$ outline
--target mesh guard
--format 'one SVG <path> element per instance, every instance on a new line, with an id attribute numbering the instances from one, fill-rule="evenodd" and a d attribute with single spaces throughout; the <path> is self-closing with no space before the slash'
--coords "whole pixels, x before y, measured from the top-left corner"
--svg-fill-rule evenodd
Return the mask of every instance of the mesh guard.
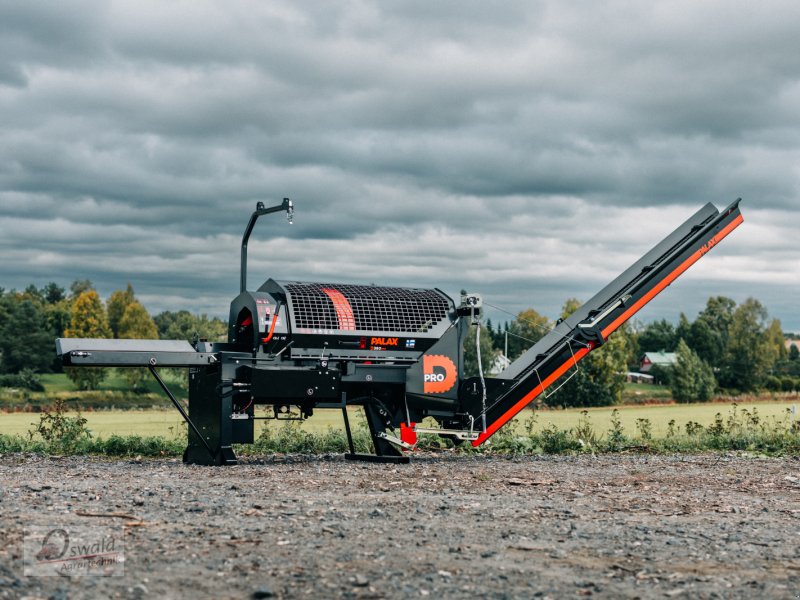
<path id="1" fill-rule="evenodd" d="M 424 334 L 448 318 L 448 311 L 451 307 L 449 299 L 437 290 L 413 288 L 384 287 L 344 284 L 278 282 L 286 292 L 294 330 L 326 331 L 343 331 L 364 333 L 381 332 Z"/>

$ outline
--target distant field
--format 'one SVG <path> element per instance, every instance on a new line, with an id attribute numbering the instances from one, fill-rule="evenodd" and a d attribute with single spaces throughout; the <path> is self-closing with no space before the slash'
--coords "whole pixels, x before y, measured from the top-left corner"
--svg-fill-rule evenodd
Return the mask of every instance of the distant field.
<path id="1" fill-rule="evenodd" d="M 164 436 L 183 435 L 182 420 L 175 410 L 111 410 L 82 413 L 88 419 L 88 426 L 95 435 L 106 437 L 113 434 L 128 435 L 153 435 Z M 709 404 L 630 406 L 617 407 L 625 431 L 633 435 L 636 431 L 636 420 L 645 418 L 651 421 L 654 437 L 661 437 L 665 434 L 670 420 L 675 420 L 677 426 L 681 428 L 690 420 L 705 425 L 713 423 L 715 414 L 719 412 L 725 417 L 731 410 L 731 404 L 713 403 Z M 550 424 L 562 429 L 574 428 L 581 416 L 582 409 L 524 411 L 513 421 L 521 429 L 534 413 L 537 420 L 534 430 L 539 431 Z M 0 417 L 0 434 L 25 434 L 38 419 L 38 415 L 33 413 L 2 413 Z M 800 399 L 794 401 L 745 403 L 738 406 L 738 410 L 756 410 L 762 418 L 782 418 L 794 405 L 800 413 Z M 334 410 L 318 410 L 312 418 L 302 424 L 303 428 L 312 431 L 323 431 L 329 426 L 339 428 L 343 426 L 341 412 Z M 587 409 L 591 423 L 599 434 L 608 430 L 613 407 Z M 266 421 L 256 421 L 257 434 Z M 356 421 L 359 409 L 353 408 L 351 413 Z M 281 426 L 273 421 L 269 421 L 271 427 Z M 794 419 L 800 419 L 800 414 L 795 414 Z"/>
<path id="2" fill-rule="evenodd" d="M 170 405 L 158 384 L 149 375 L 144 381 L 147 394 L 137 394 L 133 393 L 124 376 L 116 369 L 109 369 L 107 376 L 96 392 L 84 392 L 77 390 L 71 380 L 63 373 L 41 374 L 39 378 L 45 388 L 45 393 L 14 392 L 6 388 L 0 388 L 0 407 L 4 404 L 19 405 L 23 395 L 40 404 L 47 404 L 48 400 L 58 395 L 67 396 L 72 400 L 99 408 L 103 407 L 102 400 L 98 402 L 98 397 L 102 398 L 101 392 L 113 392 L 126 395 L 122 398 L 118 397 L 114 400 L 120 408 L 129 403 L 136 406 L 141 401 L 149 401 L 148 406 L 164 402 L 165 406 Z M 656 385 L 630 383 L 625 385 L 622 396 L 622 404 L 635 404 L 645 402 L 667 402 L 671 400 L 671 393 L 668 387 Z M 184 377 L 182 386 L 176 384 L 177 380 L 169 382 L 170 389 L 177 397 L 186 399 L 186 381 Z M 174 375 L 180 375 L 180 371 L 174 371 Z"/>
<path id="3" fill-rule="evenodd" d="M 80 394 L 76 389 L 72 381 L 64 373 L 49 373 L 39 375 L 39 379 L 45 388 L 46 392 L 73 392 Z M 117 369 L 109 369 L 106 377 L 99 387 L 99 391 L 129 391 L 129 386 L 124 376 Z M 160 386 L 148 375 L 145 384 L 148 392 L 161 393 Z"/>

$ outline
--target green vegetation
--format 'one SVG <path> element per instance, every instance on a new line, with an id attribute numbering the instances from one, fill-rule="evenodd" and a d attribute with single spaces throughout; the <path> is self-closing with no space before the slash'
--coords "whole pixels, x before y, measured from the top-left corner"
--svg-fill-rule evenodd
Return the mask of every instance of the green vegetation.
<path id="1" fill-rule="evenodd" d="M 716 384 L 711 367 L 699 358 L 698 354 L 690 348 L 682 338 L 677 345 L 677 361 L 670 375 L 672 396 L 678 403 L 684 403 L 696 401 L 705 402 L 711 400 L 715 390 Z"/>
<path id="2" fill-rule="evenodd" d="M 23 369 L 15 374 L 0 375 L 0 387 L 16 388 L 36 392 L 44 392 L 45 388 L 41 381 L 41 376 L 31 369 Z"/>
<path id="3" fill-rule="evenodd" d="M 77 280 L 71 285 L 69 294 L 54 282 L 39 289 L 31 285 L 22 292 L 0 290 L 0 376 L 0 403 L 7 399 L 7 388 L 23 388 L 30 391 L 41 391 L 33 380 L 38 379 L 46 387 L 48 392 L 85 391 L 112 389 L 105 382 L 116 379 L 112 369 L 68 369 L 73 384 L 58 380 L 56 389 L 47 383 L 49 375 L 62 373 L 62 367 L 55 355 L 54 339 L 58 337 L 90 337 L 186 339 L 191 342 L 199 338 L 215 341 L 225 339 L 227 326 L 219 319 L 182 311 L 175 313 L 166 311 L 152 318 L 138 301 L 130 284 L 123 290 L 114 291 L 105 304 L 89 280 Z M 144 377 L 142 371 L 132 370 L 124 376 L 129 379 L 126 389 L 145 394 L 154 389 Z M 33 400 L 35 405 L 40 403 L 38 398 Z"/>
<path id="4" fill-rule="evenodd" d="M 680 402 L 709 401 L 716 395 L 738 395 L 744 393 L 758 393 L 763 390 L 791 392 L 800 389 L 800 350 L 786 352 L 780 321 L 769 318 L 766 308 L 751 297 L 738 306 L 732 299 L 712 296 L 693 323 L 683 314 L 676 326 L 663 319 L 637 329 L 626 325 L 618 329 L 603 346 L 591 352 L 580 364 L 576 373 L 570 378 L 558 392 L 543 399 L 548 406 L 610 406 L 628 401 L 622 385 L 625 371 L 637 371 L 639 358 L 646 352 L 675 352 L 679 355 L 677 368 L 654 367 L 651 373 L 671 391 L 674 399 Z M 508 333 L 509 357 L 513 359 L 543 335 L 553 325 L 531 309 L 519 313 L 514 320 L 494 329 L 487 323 L 495 349 L 502 348 Z M 576 299 L 565 302 L 561 317 L 566 318 L 581 305 Z"/>
<path id="5" fill-rule="evenodd" d="M 91 289 L 81 293 L 72 305 L 70 316 L 70 326 L 64 333 L 65 337 L 84 338 L 105 338 L 110 337 L 111 333 L 105 309 L 96 290 Z M 78 389 L 85 390 L 96 390 L 100 382 L 106 378 L 108 370 L 103 368 L 67 368 L 66 372 L 68 377 L 73 381 Z"/>
<path id="6" fill-rule="evenodd" d="M 602 351 L 594 351 L 584 358 L 575 371 L 568 372 L 555 386 L 563 385 L 556 397 L 545 398 L 552 405 L 557 404 L 566 407 L 608 406 L 620 403 L 625 382 L 628 358 L 633 353 L 633 344 L 630 330 L 626 324 L 603 345 Z M 563 307 L 561 318 L 566 319 L 581 306 L 577 299 L 569 299 Z"/>
<path id="7" fill-rule="evenodd" d="M 540 426 L 540 414 L 531 413 L 516 427 L 503 428 L 478 450 L 465 443 L 453 451 L 465 453 L 544 454 L 624 452 L 628 451 L 670 453 L 674 452 L 743 451 L 774 455 L 800 455 L 800 424 L 788 407 L 767 417 L 758 407 L 743 408 L 733 404 L 725 414 L 718 410 L 706 426 L 690 419 L 681 425 L 671 418 L 663 435 L 655 435 L 653 420 L 639 413 L 634 427 L 627 427 L 619 410 L 612 410 L 606 424 L 595 423 L 593 412 L 582 410 L 574 426 L 566 428 L 550 423 Z M 31 452 L 50 454 L 97 454 L 111 456 L 180 456 L 185 446 L 185 427 L 175 426 L 169 436 L 122 436 L 96 437 L 88 425 L 88 419 L 79 414 L 69 415 L 60 404 L 52 411 L 41 414 L 39 424 L 33 424 L 27 436 L 0 434 L 0 453 Z M 279 424 L 273 422 L 262 428 L 255 444 L 237 448 L 238 454 L 289 453 L 339 453 L 346 450 L 346 439 L 342 430 L 329 425 L 314 431 L 306 430 L 293 420 Z M 358 451 L 369 452 L 369 435 L 364 418 L 355 417 L 354 442 Z M 428 435 L 420 437 L 418 449 L 433 451 L 454 449 L 451 441 Z"/>
<path id="8" fill-rule="evenodd" d="M 786 393 L 800 391 L 800 353 L 796 346 L 786 351 L 779 322 L 769 318 L 766 309 L 754 298 L 738 305 L 727 297 L 712 297 L 693 322 L 682 315 L 677 326 L 663 320 L 638 328 L 623 326 L 579 364 L 577 372 L 571 370 L 555 385 L 565 384 L 558 392 L 539 398 L 545 407 L 594 407 L 677 400 L 681 402 L 706 401 L 717 395 L 737 397 L 741 394 Z M 53 339 L 60 336 L 184 339 L 192 342 L 198 339 L 220 340 L 226 337 L 226 325 L 221 320 L 183 311 L 166 311 L 152 318 L 137 300 L 132 285 L 113 292 L 104 303 L 89 280 L 74 281 L 68 293 L 53 282 L 39 289 L 31 285 L 22 292 L 0 290 L 0 410 L 42 410 L 61 400 L 85 410 L 115 407 L 145 408 L 169 406 L 155 383 L 142 370 L 76 369 L 68 373 L 74 380 L 67 380 L 54 356 Z M 512 320 L 494 328 L 489 321 L 481 330 L 481 353 L 484 372 L 489 371 L 508 337 L 508 355 L 515 359 L 552 328 L 553 322 L 532 309 L 525 309 Z M 635 369 L 643 351 L 677 350 L 678 366 L 657 373 L 664 386 L 624 384 L 624 372 Z M 186 397 L 186 371 L 165 369 L 161 372 L 178 397 Z M 468 376 L 477 374 L 474 328 L 465 341 L 465 370 Z M 581 305 L 577 299 L 568 299 L 560 317 L 565 318 Z"/>
<path id="9" fill-rule="evenodd" d="M 134 299 L 132 289 L 129 284 L 128 290 L 130 298 L 118 323 L 117 337 L 121 339 L 158 339 L 158 331 L 154 322 L 143 305 Z M 125 369 L 122 372 L 130 387 L 135 391 L 145 391 L 145 382 L 150 380 L 151 376 L 147 369 L 141 368 Z"/>

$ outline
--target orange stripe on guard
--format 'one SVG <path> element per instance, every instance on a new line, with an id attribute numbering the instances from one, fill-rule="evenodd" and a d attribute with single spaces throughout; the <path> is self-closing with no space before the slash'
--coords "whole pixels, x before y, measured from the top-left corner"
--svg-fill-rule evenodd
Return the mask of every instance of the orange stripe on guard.
<path id="1" fill-rule="evenodd" d="M 602 334 L 605 339 L 646 304 L 716 245 L 734 229 L 744 221 L 741 214 L 726 226 L 654 287 L 603 330 Z M 488 426 L 486 432 L 482 434 L 471 444 L 476 447 L 485 441 L 569 369 L 574 360 L 569 359 L 543 381 L 516 403 L 498 419 Z M 583 348 L 573 354 L 575 362 L 579 361 L 595 346 L 590 342 L 590 348 Z"/>
<path id="2" fill-rule="evenodd" d="M 334 306 L 336 312 L 339 330 L 356 330 L 355 320 L 351 305 L 344 295 L 336 289 L 324 288 L 322 290 L 331 300 Z"/>

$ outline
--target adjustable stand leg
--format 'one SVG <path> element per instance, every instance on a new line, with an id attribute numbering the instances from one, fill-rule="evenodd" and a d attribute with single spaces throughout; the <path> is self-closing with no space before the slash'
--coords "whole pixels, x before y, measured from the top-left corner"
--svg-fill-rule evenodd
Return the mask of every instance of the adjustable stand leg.
<path id="1" fill-rule="evenodd" d="M 355 455 L 355 451 L 349 421 L 346 404 L 343 403 L 342 409 L 345 428 L 348 445 L 350 451 L 350 455 Z"/>
<path id="2" fill-rule="evenodd" d="M 147 367 L 162 389 L 182 416 L 185 421 L 195 434 L 196 438 L 200 440 L 207 451 L 212 461 L 216 462 L 216 455 L 189 416 L 171 392 L 156 370 L 153 366 Z"/>
<path id="3" fill-rule="evenodd" d="M 346 460 L 356 460 L 369 462 L 392 463 L 406 464 L 410 462 L 410 457 L 403 455 L 400 450 L 384 439 L 377 436 L 378 432 L 383 432 L 386 427 L 386 414 L 382 414 L 381 410 L 385 413 L 385 408 L 368 402 L 364 408 L 375 451 L 375 455 L 355 453 L 349 426 L 349 421 L 345 414 L 345 424 L 351 452 L 344 455 Z"/>

